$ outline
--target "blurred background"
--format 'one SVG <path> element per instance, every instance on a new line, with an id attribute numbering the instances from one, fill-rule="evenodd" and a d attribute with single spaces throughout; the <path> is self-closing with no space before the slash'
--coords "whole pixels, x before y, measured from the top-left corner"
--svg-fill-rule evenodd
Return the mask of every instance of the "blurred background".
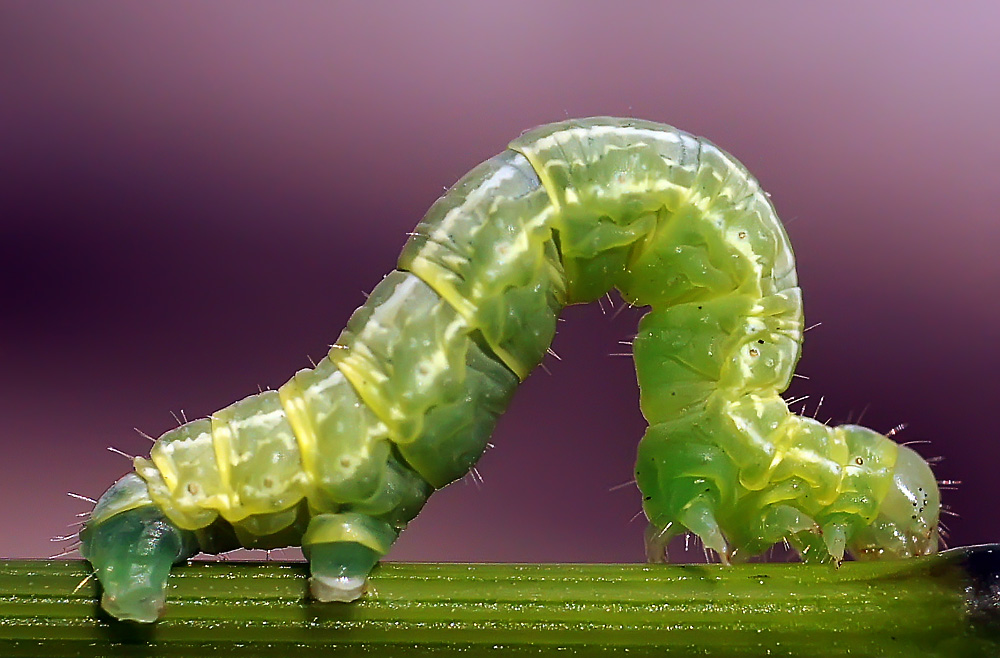
<path id="1" fill-rule="evenodd" d="M 433 3 L 235 2 L 45 2 L 6 0 L 0 7 L 0 523 L 0 557 L 46 557 L 62 550 L 53 538 L 89 506 L 66 493 L 96 497 L 131 465 L 106 447 L 144 455 L 150 444 L 132 428 L 157 436 L 176 424 L 172 414 L 198 418 L 265 387 L 274 387 L 324 353 L 369 290 L 392 268 L 408 232 L 446 187 L 528 127 L 569 117 L 606 114 L 662 121 L 708 137 L 743 161 L 771 194 L 795 247 L 810 330 L 791 396 L 810 395 L 804 411 L 835 423 L 858 418 L 881 432 L 907 422 L 900 438 L 939 462 L 938 477 L 963 481 L 945 500 L 960 517 L 944 517 L 955 545 L 999 540 L 997 383 L 1000 366 L 1000 257 L 999 7 L 996 3 L 846 2 L 824 7 L 793 2 L 711 3 L 618 2 L 591 9 L 574 2 Z M 635 333 L 638 311 L 605 314 L 596 306 L 568 309 L 550 359 L 521 388 L 479 466 L 483 482 L 459 481 L 433 497 L 390 556 L 402 560 L 541 561 L 640 561 L 643 557 L 639 495 L 630 481 L 635 445 L 644 430 L 631 359 L 612 356 Z"/>

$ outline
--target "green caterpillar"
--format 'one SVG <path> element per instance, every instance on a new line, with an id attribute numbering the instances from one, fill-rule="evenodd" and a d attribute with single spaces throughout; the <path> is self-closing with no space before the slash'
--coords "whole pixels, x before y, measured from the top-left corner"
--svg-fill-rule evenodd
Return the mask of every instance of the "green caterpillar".
<path id="1" fill-rule="evenodd" d="M 162 612 L 170 566 L 200 552 L 301 545 L 311 567 L 311 594 L 320 601 L 351 601 L 362 594 L 367 574 L 433 492 L 465 474 L 474 465 L 519 382 L 539 363 L 551 342 L 562 307 L 595 300 L 615 287 L 630 304 L 649 307 L 633 344 L 642 410 L 650 425 L 639 445 L 635 475 L 649 523 L 647 555 L 662 562 L 669 539 L 686 531 L 697 535 L 726 562 L 745 559 L 785 540 L 807 561 L 910 556 L 937 551 L 939 492 L 931 469 L 914 451 L 860 425 L 833 427 L 791 413 L 779 394 L 787 387 L 801 351 L 803 315 L 790 244 L 767 196 L 741 164 L 710 143 L 665 125 L 637 120 L 600 117 L 543 125 L 512 141 L 508 149 L 473 169 L 433 205 L 403 249 L 396 270 L 385 277 L 353 316 L 328 355 L 313 369 L 301 370 L 278 390 L 252 395 L 212 415 L 169 431 L 100 499 L 81 533 L 83 555 L 91 562 L 103 587 L 103 608 L 116 617 L 152 623 Z"/>

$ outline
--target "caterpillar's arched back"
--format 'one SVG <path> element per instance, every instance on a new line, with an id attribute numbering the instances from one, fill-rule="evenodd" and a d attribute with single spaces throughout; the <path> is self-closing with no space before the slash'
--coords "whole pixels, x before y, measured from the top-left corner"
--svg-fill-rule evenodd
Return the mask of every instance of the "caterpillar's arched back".
<path id="1" fill-rule="evenodd" d="M 670 537 L 693 531 L 725 561 L 744 559 L 786 539 L 808 560 L 842 560 L 845 550 L 861 558 L 924 554 L 937 550 L 938 487 L 928 466 L 915 452 L 861 426 L 832 427 L 791 413 L 780 394 L 789 383 L 802 341 L 802 308 L 790 244 L 767 196 L 744 167 L 713 144 L 667 126 L 638 120 L 600 117 L 541 126 L 512 141 L 508 149 L 473 169 L 433 205 L 404 247 L 398 263 L 357 310 L 329 354 L 313 369 L 301 370 L 277 391 L 266 391 L 168 432 L 101 498 L 82 532 L 83 549 L 104 587 L 103 607 L 118 617 L 153 622 L 161 612 L 169 566 L 197 552 L 301 544 L 312 568 L 311 593 L 321 601 L 352 600 L 361 594 L 367 574 L 432 492 L 464 474 L 478 459 L 517 385 L 539 363 L 554 336 L 557 316 L 565 305 L 592 301 L 615 287 L 631 304 L 649 307 L 633 344 L 642 410 L 651 425 L 639 445 L 636 478 L 650 525 L 646 547 L 651 560 L 662 560 Z"/>

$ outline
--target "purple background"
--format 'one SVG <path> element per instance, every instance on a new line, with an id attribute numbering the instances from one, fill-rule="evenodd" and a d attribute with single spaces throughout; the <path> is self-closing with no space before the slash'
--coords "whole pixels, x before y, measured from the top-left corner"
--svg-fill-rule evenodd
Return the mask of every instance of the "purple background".
<path id="1" fill-rule="evenodd" d="M 1000 371 L 998 221 L 1000 158 L 1000 10 L 994 2 L 965 3 L 961 14 L 933 3 L 837 3 L 836 10 L 791 2 L 668 6 L 625 2 L 585 11 L 570 3 L 503 2 L 465 7 L 314 3 L 7 2 L 0 5 L 0 546 L 0 557 L 48 556 L 60 549 L 48 540 L 87 507 L 65 492 L 97 496 L 130 466 L 105 446 L 138 455 L 150 446 L 132 427 L 156 436 L 174 425 L 169 411 L 201 417 L 262 387 L 276 387 L 327 349 L 356 305 L 392 266 L 408 232 L 443 189 L 528 127 L 571 116 L 630 115 L 666 122 L 708 137 L 744 161 L 773 196 L 795 246 L 811 330 L 793 394 L 811 394 L 808 413 L 825 394 L 818 418 L 843 421 L 867 408 L 864 422 L 882 431 L 906 421 L 903 437 L 927 456 L 944 456 L 938 476 L 964 481 L 946 500 L 962 517 L 947 518 L 954 544 L 998 540 L 996 381 Z M 638 496 L 634 488 L 608 489 L 630 479 L 635 444 L 643 429 L 631 360 L 611 356 L 635 330 L 636 312 L 605 316 L 596 306 L 569 309 L 554 346 L 560 356 L 525 382 L 479 467 L 485 483 L 459 482 L 434 497 L 391 555 L 398 560 L 633 561 L 642 559 Z"/>

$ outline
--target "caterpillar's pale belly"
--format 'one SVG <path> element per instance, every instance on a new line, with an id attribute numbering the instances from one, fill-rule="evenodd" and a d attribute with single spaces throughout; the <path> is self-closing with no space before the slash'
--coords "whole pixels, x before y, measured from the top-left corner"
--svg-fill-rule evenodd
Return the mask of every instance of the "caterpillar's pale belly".
<path id="1" fill-rule="evenodd" d="M 156 619 L 161 601 L 139 605 L 105 567 L 134 558 L 106 549 L 101 529 L 123 527 L 129 516 L 156 519 L 177 530 L 177 548 L 161 559 L 178 561 L 194 551 L 301 543 L 312 564 L 314 595 L 324 600 L 357 596 L 363 578 L 432 491 L 462 476 L 475 463 L 518 384 L 540 362 L 554 335 L 557 317 L 565 305 L 595 300 L 614 287 L 633 305 L 649 307 L 633 345 L 643 413 L 651 425 L 639 446 L 636 477 L 650 525 L 648 552 L 657 561 L 672 535 L 692 531 L 726 561 L 756 554 L 785 539 L 807 559 L 842 559 L 845 549 L 865 558 L 936 551 L 937 486 L 929 470 L 914 452 L 857 425 L 834 428 L 790 413 L 780 394 L 788 385 L 801 349 L 803 318 L 791 247 L 769 199 L 742 165 L 710 143 L 664 125 L 629 119 L 595 118 L 541 126 L 512 142 L 509 149 L 473 169 L 433 205 L 406 244 L 397 265 L 354 314 L 330 352 L 315 368 L 300 371 L 278 390 L 251 396 L 207 418 L 171 430 L 101 499 L 83 534 L 84 549 L 105 586 L 105 607 L 122 617 Z"/>

